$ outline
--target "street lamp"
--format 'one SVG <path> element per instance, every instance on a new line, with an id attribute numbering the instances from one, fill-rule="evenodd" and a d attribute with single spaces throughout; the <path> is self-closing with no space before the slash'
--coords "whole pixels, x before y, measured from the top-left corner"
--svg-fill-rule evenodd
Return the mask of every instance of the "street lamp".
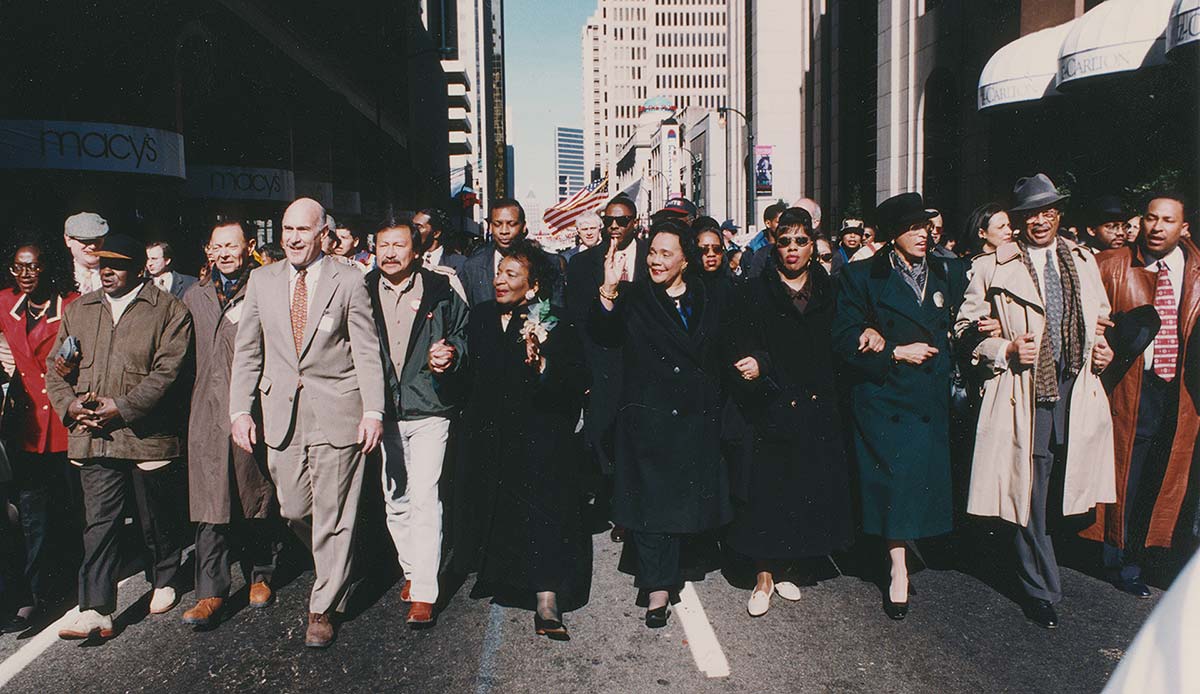
<path id="1" fill-rule="evenodd" d="M 745 113 L 731 107 L 721 106 L 717 108 L 719 126 L 723 128 L 727 126 L 727 113 L 733 113 L 741 117 L 746 127 L 748 148 L 746 158 L 747 206 L 746 212 L 747 216 L 744 225 L 748 227 L 756 222 L 755 207 L 756 190 L 753 165 L 754 143 L 754 135 L 751 122 Z"/>

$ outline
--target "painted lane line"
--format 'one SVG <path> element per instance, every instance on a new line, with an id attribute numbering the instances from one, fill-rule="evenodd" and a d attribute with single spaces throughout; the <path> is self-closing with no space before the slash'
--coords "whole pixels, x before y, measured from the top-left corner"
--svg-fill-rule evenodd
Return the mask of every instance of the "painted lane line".
<path id="1" fill-rule="evenodd" d="M 63 616 L 45 628 L 0 664 L 0 689 L 7 685 L 10 680 L 21 672 L 53 645 L 61 641 L 58 637 L 58 631 L 76 618 L 80 613 L 77 605 L 67 611 Z M 139 573 L 121 580 L 118 584 L 118 589 L 134 579 L 143 577 Z"/>
<path id="2" fill-rule="evenodd" d="M 485 632 L 475 690 L 476 694 L 489 694 L 495 682 L 495 676 L 496 656 L 501 645 L 504 611 L 502 607 L 493 603 L 490 607 L 488 623 Z"/>
<path id="3" fill-rule="evenodd" d="M 730 668 L 726 657 L 692 583 L 686 581 L 680 595 L 680 602 L 675 606 L 679 619 L 682 623 L 689 647 L 698 668 L 709 678 L 718 678 L 730 676 Z"/>

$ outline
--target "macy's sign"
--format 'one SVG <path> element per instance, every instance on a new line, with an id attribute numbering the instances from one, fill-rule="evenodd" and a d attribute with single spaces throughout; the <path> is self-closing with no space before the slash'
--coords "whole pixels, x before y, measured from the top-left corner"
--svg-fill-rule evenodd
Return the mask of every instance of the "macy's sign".
<path id="1" fill-rule="evenodd" d="M 159 129 L 119 124 L 64 121 L 0 120 L 0 168 L 33 169 L 61 169 L 161 175 L 184 178 L 184 143 L 182 134 Z"/>

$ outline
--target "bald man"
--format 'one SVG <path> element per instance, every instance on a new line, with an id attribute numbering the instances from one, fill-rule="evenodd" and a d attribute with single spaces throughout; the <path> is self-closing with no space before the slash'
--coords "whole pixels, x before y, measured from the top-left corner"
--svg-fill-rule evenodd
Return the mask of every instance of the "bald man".
<path id="1" fill-rule="evenodd" d="M 250 414 L 258 404 L 263 412 L 261 438 L 267 447 L 268 468 L 276 484 L 281 514 L 314 554 L 315 578 L 310 598 L 305 646 L 324 649 L 333 643 L 335 613 L 343 611 L 349 584 L 357 507 L 361 489 L 363 456 L 377 447 L 383 434 L 384 381 L 378 336 L 367 291 L 359 270 L 330 260 L 321 252 L 321 239 L 328 233 L 325 210 L 315 201 L 304 197 L 289 205 L 281 221 L 285 260 L 250 273 L 236 336 L 230 395 L 231 434 L 235 444 L 250 453 L 261 435 Z"/>

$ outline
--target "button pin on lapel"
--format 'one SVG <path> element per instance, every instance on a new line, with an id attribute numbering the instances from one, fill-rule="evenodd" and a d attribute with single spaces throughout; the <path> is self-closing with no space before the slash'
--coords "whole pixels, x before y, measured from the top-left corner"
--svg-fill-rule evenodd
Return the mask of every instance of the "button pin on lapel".
<path id="1" fill-rule="evenodd" d="M 941 291 L 936 291 L 933 296 L 933 300 L 935 307 L 940 308 L 944 307 L 945 301 L 945 297 Z"/>

